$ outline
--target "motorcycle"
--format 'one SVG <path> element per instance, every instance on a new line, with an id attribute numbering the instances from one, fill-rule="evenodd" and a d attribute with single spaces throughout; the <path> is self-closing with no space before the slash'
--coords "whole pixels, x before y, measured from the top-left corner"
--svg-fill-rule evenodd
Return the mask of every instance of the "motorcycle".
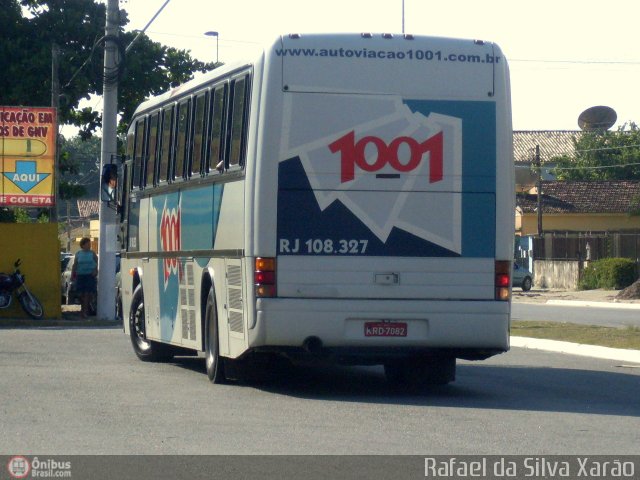
<path id="1" fill-rule="evenodd" d="M 20 272 L 19 267 L 21 263 L 19 258 L 14 264 L 14 272 L 11 274 L 0 273 L 0 309 L 4 309 L 10 307 L 14 293 L 23 309 L 29 316 L 35 319 L 41 319 L 44 315 L 44 310 L 42 305 L 38 299 L 29 291 L 25 284 L 25 276 Z"/>

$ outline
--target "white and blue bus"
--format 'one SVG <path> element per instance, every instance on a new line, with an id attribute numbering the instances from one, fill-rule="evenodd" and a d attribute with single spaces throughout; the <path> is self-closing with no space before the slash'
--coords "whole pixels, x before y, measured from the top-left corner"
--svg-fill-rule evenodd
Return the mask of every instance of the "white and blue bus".
<path id="1" fill-rule="evenodd" d="M 224 382 L 232 362 L 262 354 L 280 354 L 294 360 L 317 359 L 347 364 L 383 365 L 389 381 L 447 383 L 455 378 L 456 359 L 484 359 L 509 349 L 511 267 L 514 225 L 514 175 L 508 66 L 498 46 L 490 42 L 389 34 L 282 35 L 253 62 L 221 67 L 138 106 L 128 132 L 122 207 L 122 300 L 126 330 L 139 359 L 160 361 L 178 354 L 204 354 L 208 376 L 213 383 Z"/>

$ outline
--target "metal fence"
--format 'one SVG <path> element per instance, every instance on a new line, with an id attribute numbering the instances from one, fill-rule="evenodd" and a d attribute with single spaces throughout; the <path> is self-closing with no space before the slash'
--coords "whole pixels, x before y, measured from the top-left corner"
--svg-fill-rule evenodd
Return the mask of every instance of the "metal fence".
<path id="1" fill-rule="evenodd" d="M 569 232 L 563 233 L 551 232 L 545 234 L 541 237 L 533 237 L 533 255 L 536 260 L 595 260 L 614 257 L 628 258 L 640 263 L 640 233 L 624 233 L 620 232 L 602 233 L 583 233 Z"/>

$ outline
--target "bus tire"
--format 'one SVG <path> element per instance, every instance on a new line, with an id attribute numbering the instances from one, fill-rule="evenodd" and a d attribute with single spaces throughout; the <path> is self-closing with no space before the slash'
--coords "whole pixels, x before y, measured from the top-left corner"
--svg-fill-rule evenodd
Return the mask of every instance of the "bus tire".
<path id="1" fill-rule="evenodd" d="M 212 286 L 207 299 L 205 314 L 205 360 L 207 375 L 210 381 L 215 384 L 226 383 L 226 378 L 224 370 L 224 359 L 220 357 L 219 350 L 219 338 L 217 316 L 217 312 L 214 291 Z"/>
<path id="2" fill-rule="evenodd" d="M 396 387 L 409 388 L 413 389 L 437 385 L 445 385 L 455 380 L 456 358 L 448 356 L 440 357 L 411 358 L 391 361 L 384 364 L 385 375 L 389 383 Z"/>
<path id="3" fill-rule="evenodd" d="M 170 346 L 147 340 L 146 335 L 146 331 L 144 305 L 144 297 L 142 285 L 138 285 L 134 292 L 129 317 L 129 323 L 130 337 L 134 352 L 140 360 L 150 362 L 157 362 L 170 360 L 173 356 Z"/>

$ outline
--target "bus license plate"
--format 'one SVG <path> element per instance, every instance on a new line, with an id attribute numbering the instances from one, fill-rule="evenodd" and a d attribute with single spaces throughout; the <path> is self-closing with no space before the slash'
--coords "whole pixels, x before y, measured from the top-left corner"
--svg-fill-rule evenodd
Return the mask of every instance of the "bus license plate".
<path id="1" fill-rule="evenodd" d="M 403 322 L 365 322 L 364 327 L 364 335 L 367 337 L 407 337 L 407 323 Z"/>

